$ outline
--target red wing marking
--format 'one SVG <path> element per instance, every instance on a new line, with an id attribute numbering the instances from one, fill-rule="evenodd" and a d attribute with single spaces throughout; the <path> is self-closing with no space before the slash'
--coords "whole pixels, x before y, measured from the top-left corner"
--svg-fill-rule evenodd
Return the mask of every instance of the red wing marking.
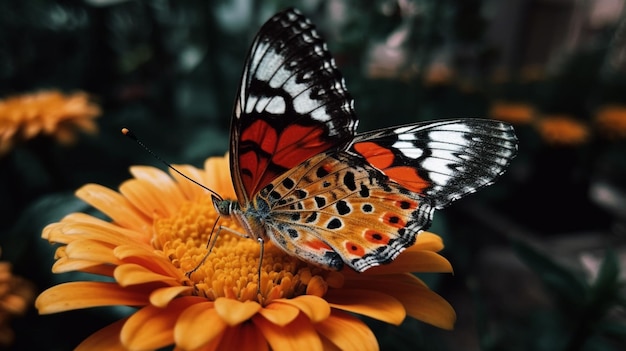
<path id="1" fill-rule="evenodd" d="M 422 178 L 418 173 L 416 168 L 408 166 L 393 166 L 396 157 L 391 149 L 383 147 L 373 142 L 366 141 L 354 144 L 354 150 L 364 157 L 367 162 L 381 171 L 391 179 L 412 191 L 417 193 L 421 193 L 430 186 L 430 182 Z"/>
<path id="2" fill-rule="evenodd" d="M 423 193 L 424 189 L 428 188 L 430 185 L 430 183 L 419 176 L 417 171 L 415 168 L 407 166 L 399 166 L 385 169 L 381 169 L 389 178 L 400 184 L 410 190 L 417 193 Z"/>
<path id="3" fill-rule="evenodd" d="M 242 142 L 246 141 L 250 141 L 258 145 L 263 151 L 272 154 L 275 150 L 277 135 L 276 130 L 265 121 L 261 119 L 257 119 L 247 128 L 242 132 L 241 137 Z"/>
<path id="4" fill-rule="evenodd" d="M 360 245 L 353 242 L 347 242 L 346 241 L 345 246 L 348 252 L 359 257 L 361 257 L 365 255 L 365 249 Z"/>
<path id="5" fill-rule="evenodd" d="M 392 165 L 395 157 L 391 150 L 382 147 L 375 143 L 371 142 L 362 142 L 353 145 L 354 149 L 360 154 L 373 166 L 381 170 L 386 168 Z"/>
<path id="6" fill-rule="evenodd" d="M 370 229 L 365 232 L 365 239 L 370 242 L 383 245 L 387 245 L 390 239 L 388 235 Z"/>
<path id="7" fill-rule="evenodd" d="M 320 251 L 325 250 L 330 251 L 334 251 L 332 248 L 322 241 L 320 240 L 315 240 L 311 241 L 307 241 L 303 244 L 311 248 L 316 251 Z"/>
<path id="8" fill-rule="evenodd" d="M 388 225 L 397 228 L 401 228 L 405 227 L 406 223 L 406 222 L 399 217 L 399 216 L 394 213 L 386 213 L 383 218 L 383 222 Z"/>
<path id="9" fill-rule="evenodd" d="M 253 148 L 245 151 L 240 151 L 239 158 L 240 173 L 246 194 L 250 197 L 272 181 L 283 172 L 296 166 L 314 156 L 333 147 L 333 143 L 325 142 L 322 138 L 325 134 L 324 130 L 318 126 L 304 126 L 296 124 L 289 125 L 280 133 L 267 122 L 261 119 L 257 119 L 241 133 L 241 143 L 246 142 L 257 145 Z"/>
<path id="10" fill-rule="evenodd" d="M 323 129 L 318 126 L 305 126 L 294 124 L 287 127 L 281 134 L 279 139 L 275 147 L 276 151 L 272 158 L 273 163 L 286 168 L 291 168 L 297 165 L 315 155 L 328 149 L 331 145 L 322 140 L 324 133 Z"/>

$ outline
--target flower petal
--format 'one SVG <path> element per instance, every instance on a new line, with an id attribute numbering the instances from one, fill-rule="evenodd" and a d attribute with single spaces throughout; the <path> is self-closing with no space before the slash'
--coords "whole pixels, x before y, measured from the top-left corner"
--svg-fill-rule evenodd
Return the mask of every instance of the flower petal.
<path id="1" fill-rule="evenodd" d="M 403 275 L 394 275 L 393 277 L 377 276 L 381 279 L 361 280 L 352 280 L 348 282 L 349 286 L 353 288 L 379 292 L 390 295 L 397 299 L 403 304 L 407 314 L 414 318 L 443 329 L 452 330 L 456 319 L 456 314 L 452 306 L 444 299 L 430 289 L 418 278 L 409 274 Z"/>
<path id="2" fill-rule="evenodd" d="M 333 289 L 328 292 L 325 298 L 329 303 L 331 307 L 364 315 L 389 323 L 397 325 L 401 324 L 406 315 L 406 311 L 402 303 L 392 296 L 388 294 L 376 291 L 356 289 Z"/>
<path id="3" fill-rule="evenodd" d="M 315 324 L 316 330 L 336 346 L 339 350 L 353 350 L 357 351 L 366 350 L 370 350 L 374 351 L 380 349 L 377 340 L 374 334 L 368 326 L 360 320 L 349 314 L 337 310 L 333 310 L 330 317 L 321 323 Z"/>
<path id="4" fill-rule="evenodd" d="M 47 314 L 70 310 L 99 306 L 122 305 L 136 306 L 148 304 L 148 296 L 144 291 L 121 288 L 117 283 L 93 282 L 70 282 L 57 285 L 50 288 L 41 293 L 36 300 L 35 304 L 40 314 Z"/>
<path id="5" fill-rule="evenodd" d="M 213 307 L 214 303 L 209 301 L 196 304 L 189 307 L 182 313 L 178 319 L 174 328 L 174 338 L 176 345 L 186 350 L 193 350 L 205 345 L 222 336 L 223 331 L 227 328 L 227 324 L 221 318 Z"/>
<path id="6" fill-rule="evenodd" d="M 415 244 L 408 248 L 406 251 L 419 250 L 425 250 L 437 252 L 443 249 L 444 247 L 443 241 L 441 237 L 433 233 L 424 231 L 420 233 L 416 236 L 416 240 Z"/>
<path id="7" fill-rule="evenodd" d="M 109 325 L 101 329 L 87 338 L 76 347 L 75 351 L 107 350 L 115 351 L 116 350 L 124 351 L 126 349 L 121 342 L 120 337 L 120 332 L 127 319 L 125 318 Z"/>
<path id="8" fill-rule="evenodd" d="M 128 264 L 123 264 L 117 267 L 114 271 L 114 276 L 117 282 L 123 287 L 147 283 L 156 282 L 173 285 L 178 283 L 176 278 L 155 273 L 142 266 L 137 264 L 130 263 Z"/>
<path id="9" fill-rule="evenodd" d="M 153 249 L 136 245 L 120 245 L 113 250 L 115 256 L 121 260 L 128 261 L 132 260 L 132 262 L 137 263 L 153 271 L 154 272 L 176 278 L 179 280 L 183 279 L 183 274 L 180 269 L 176 268 L 168 259 L 161 254 L 157 254 Z"/>
<path id="10" fill-rule="evenodd" d="M 249 319 L 254 315 L 262 308 L 261 305 L 254 301 L 250 301 L 240 302 L 240 301 L 228 298 L 219 298 L 215 300 L 215 309 L 222 319 L 230 326 L 234 326 L 240 324 Z"/>
<path id="11" fill-rule="evenodd" d="M 157 288 L 150 293 L 149 301 L 154 306 L 163 308 L 173 299 L 183 293 L 193 291 L 193 287 L 189 286 L 173 286 L 171 287 Z"/>
<path id="12" fill-rule="evenodd" d="M 115 265 L 123 263 L 113 255 L 112 245 L 104 243 L 100 241 L 90 240 L 89 239 L 85 240 L 80 239 L 68 243 L 65 248 L 65 252 L 68 258 L 83 260 L 90 260 L 99 263 L 109 263 Z"/>
<path id="13" fill-rule="evenodd" d="M 254 323 L 244 323 L 233 328 L 227 328 L 218 347 L 221 350 L 253 351 L 266 351 L 270 349 L 267 341 Z"/>
<path id="14" fill-rule="evenodd" d="M 114 222 L 118 223 L 122 227 L 134 229 L 146 232 L 150 231 L 152 219 L 145 216 L 138 210 L 122 195 L 106 187 L 95 184 L 88 184 L 76 190 L 76 196 L 93 206 L 110 217 Z"/>
<path id="15" fill-rule="evenodd" d="M 259 315 L 253 317 L 252 321 L 259 329 L 273 350 L 299 350 L 322 351 L 322 343 L 319 336 L 314 328 L 312 323 L 306 315 L 300 314 L 295 320 L 284 327 L 281 327 L 272 323 L 268 320 Z"/>
<path id="16" fill-rule="evenodd" d="M 132 175 L 144 184 L 143 188 L 148 188 L 150 195 L 148 196 L 155 198 L 155 204 L 159 204 L 158 208 L 166 209 L 169 214 L 175 213 L 182 204 L 187 200 L 176 182 L 165 172 L 155 167 L 143 166 L 134 166 L 129 169 Z"/>
<path id="17" fill-rule="evenodd" d="M 300 312 L 299 308 L 286 304 L 276 303 L 272 303 L 258 311 L 259 313 L 269 321 L 281 327 L 286 325 L 293 321 L 297 317 Z"/>
<path id="18" fill-rule="evenodd" d="M 195 304 L 207 301 L 203 298 L 197 297 L 183 297 L 173 300 L 166 308 L 160 308 L 149 305 L 141 309 L 129 317 L 122 329 L 120 334 L 120 338 L 124 346 L 129 349 L 138 350 L 148 350 L 161 348 L 174 343 L 174 328 L 179 317 L 186 309 Z"/>
<path id="19" fill-rule="evenodd" d="M 434 272 L 449 273 L 453 272 L 452 266 L 447 259 L 435 252 L 423 250 L 418 251 L 416 250 L 405 250 L 405 252 L 401 253 L 394 261 L 386 265 L 381 265 L 373 267 L 362 274 L 372 275 L 391 274 L 409 272 Z"/>
<path id="20" fill-rule="evenodd" d="M 316 323 L 325 320 L 330 315 L 331 309 L 327 301 L 317 296 L 311 295 L 302 295 L 292 299 L 277 299 L 271 302 L 273 303 L 281 303 L 291 305 L 297 308 L 309 317 L 312 323 Z"/>

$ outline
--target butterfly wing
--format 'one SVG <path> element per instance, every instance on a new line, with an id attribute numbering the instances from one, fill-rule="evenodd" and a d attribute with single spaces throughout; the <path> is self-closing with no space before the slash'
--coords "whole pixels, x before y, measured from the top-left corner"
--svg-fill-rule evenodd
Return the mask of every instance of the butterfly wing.
<path id="1" fill-rule="evenodd" d="M 429 226 L 434 208 L 428 198 L 410 191 L 389 179 L 362 159 L 344 152 L 330 152 L 317 155 L 278 178 L 259 192 L 258 200 L 268 204 L 273 215 L 265 222 L 268 236 L 286 252 L 326 268 L 338 270 L 345 264 L 357 271 L 363 271 L 373 266 L 390 262 L 405 248 L 413 244 L 418 233 Z"/>
<path id="2" fill-rule="evenodd" d="M 354 138 L 357 120 L 353 110 L 353 101 L 346 89 L 344 81 L 324 43 L 317 33 L 313 24 L 296 10 L 289 9 L 274 16 L 263 25 L 253 43 L 247 58 L 234 110 L 231 128 L 230 150 L 231 158 L 231 172 L 238 199 L 242 207 L 253 195 L 279 175 L 315 155 L 333 148 L 343 148 Z"/>
<path id="3" fill-rule="evenodd" d="M 412 191 L 430 198 L 436 208 L 441 208 L 462 197 L 492 183 L 497 177 L 503 173 L 517 152 L 517 140 L 513 128 L 508 124 L 498 121 L 478 119 L 458 119 L 454 120 L 439 120 L 378 130 L 357 135 L 349 150 L 354 154 L 360 156 L 391 179 Z"/>
<path id="4" fill-rule="evenodd" d="M 363 271 L 373 266 L 391 262 L 403 250 L 413 244 L 418 233 L 430 226 L 435 208 L 440 208 L 459 198 L 493 182 L 504 170 L 516 153 L 517 147 L 515 134 L 508 124 L 488 120 L 464 119 L 428 122 L 391 128 L 360 134 L 346 152 L 338 150 L 317 155 L 282 175 L 259 192 L 258 199 L 269 205 L 272 216 L 266 222 L 267 233 L 277 245 L 289 253 L 327 268 L 339 269 L 345 264 L 357 271 Z"/>

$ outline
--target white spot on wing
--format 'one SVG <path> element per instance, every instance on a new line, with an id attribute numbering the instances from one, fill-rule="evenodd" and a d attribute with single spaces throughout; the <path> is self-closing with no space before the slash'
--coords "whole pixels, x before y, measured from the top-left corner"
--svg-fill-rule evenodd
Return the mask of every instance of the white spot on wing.
<path id="1" fill-rule="evenodd" d="M 397 149 L 405 156 L 412 159 L 416 159 L 422 156 L 424 151 L 420 149 L 415 147 L 412 143 L 405 141 L 397 141 L 391 146 Z"/>
<path id="2" fill-rule="evenodd" d="M 265 109 L 268 112 L 274 114 L 284 114 L 286 110 L 286 107 L 284 98 L 280 96 L 276 96 L 271 99 L 271 100 Z"/>

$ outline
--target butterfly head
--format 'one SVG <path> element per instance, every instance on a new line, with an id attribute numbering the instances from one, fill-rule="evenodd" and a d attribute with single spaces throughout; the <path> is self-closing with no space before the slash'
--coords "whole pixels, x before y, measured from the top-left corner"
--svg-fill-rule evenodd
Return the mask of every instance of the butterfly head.
<path id="1" fill-rule="evenodd" d="M 220 216 L 229 217 L 236 211 L 238 207 L 238 203 L 235 201 L 225 200 L 218 196 L 214 194 L 212 196 L 212 201 L 215 209 Z"/>

